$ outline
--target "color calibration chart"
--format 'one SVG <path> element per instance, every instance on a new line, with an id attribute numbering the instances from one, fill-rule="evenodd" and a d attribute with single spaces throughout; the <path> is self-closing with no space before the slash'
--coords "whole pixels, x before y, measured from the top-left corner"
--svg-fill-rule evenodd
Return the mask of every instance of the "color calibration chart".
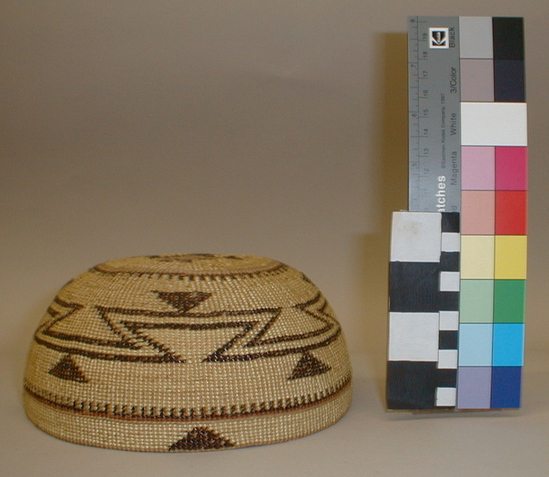
<path id="1" fill-rule="evenodd" d="M 438 410 L 501 409 L 520 407 L 523 358 L 527 240 L 527 131 L 525 92 L 523 20 L 519 18 L 495 17 L 410 17 L 408 25 L 409 71 L 409 211 L 393 213 L 391 244 L 389 336 L 387 382 L 387 405 L 390 410 Z"/>

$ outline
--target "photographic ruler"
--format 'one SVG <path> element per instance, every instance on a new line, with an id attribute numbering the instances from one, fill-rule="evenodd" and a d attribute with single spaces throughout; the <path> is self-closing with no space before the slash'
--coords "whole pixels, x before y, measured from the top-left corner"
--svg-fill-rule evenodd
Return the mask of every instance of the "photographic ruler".
<path id="1" fill-rule="evenodd" d="M 521 18 L 493 17 L 415 17 L 408 18 L 409 156 L 409 210 L 393 214 L 391 241 L 389 335 L 387 379 L 387 405 L 390 410 L 453 410 L 520 408 L 524 339 L 524 315 L 526 268 L 527 177 L 527 140 L 524 65 L 523 22 Z"/>
<path id="2" fill-rule="evenodd" d="M 408 39 L 409 122 L 409 211 L 447 212 L 460 212 L 460 112 L 459 75 L 460 67 L 459 44 L 459 17 L 410 17 L 408 23 L 409 28 Z"/>

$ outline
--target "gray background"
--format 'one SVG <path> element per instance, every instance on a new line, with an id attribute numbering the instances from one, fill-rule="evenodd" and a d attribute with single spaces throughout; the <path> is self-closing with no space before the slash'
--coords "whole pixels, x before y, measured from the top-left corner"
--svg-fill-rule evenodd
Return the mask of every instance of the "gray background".
<path id="1" fill-rule="evenodd" d="M 0 2 L 0 264 L 0 322 L 1 376 L 0 456 L 8 475 L 189 475 L 193 473 L 235 475 L 458 475 L 457 467 L 469 475 L 544 475 L 549 437 L 549 322 L 546 311 L 549 257 L 547 217 L 549 168 L 544 162 L 549 146 L 547 130 L 548 27 L 549 3 L 543 0 L 519 2 L 503 0 L 421 1 L 188 1 L 180 0 L 48 1 L 4 0 Z M 356 378 L 355 401 L 350 413 L 338 425 L 313 436 L 286 444 L 212 454 L 163 456 L 92 449 L 56 441 L 28 423 L 21 408 L 21 385 L 25 356 L 35 327 L 56 292 L 66 281 L 97 263 L 124 256 L 187 252 L 249 253 L 273 257 L 304 271 L 324 292 L 343 324 L 352 354 Z M 529 118 L 530 180 L 529 269 L 524 410 L 515 412 L 420 416 L 384 413 L 382 392 L 386 345 L 387 273 L 390 211 L 407 208 L 407 156 L 406 19 L 408 15 L 525 16 Z"/>

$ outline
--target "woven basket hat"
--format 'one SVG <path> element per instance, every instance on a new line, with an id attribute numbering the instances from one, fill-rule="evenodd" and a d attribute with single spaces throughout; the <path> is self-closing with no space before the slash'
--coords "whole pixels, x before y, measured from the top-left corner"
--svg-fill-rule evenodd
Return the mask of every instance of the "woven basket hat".
<path id="1" fill-rule="evenodd" d="M 39 325 L 30 350 L 24 383 L 26 413 L 36 426 L 55 437 L 86 445 L 126 450 L 175 452 L 223 449 L 280 442 L 308 435 L 332 425 L 345 414 L 351 402 L 351 368 L 341 327 L 325 298 L 304 274 L 278 261 L 256 256 L 232 255 L 187 254 L 128 258 L 106 262 L 80 275 L 61 289 Z"/>

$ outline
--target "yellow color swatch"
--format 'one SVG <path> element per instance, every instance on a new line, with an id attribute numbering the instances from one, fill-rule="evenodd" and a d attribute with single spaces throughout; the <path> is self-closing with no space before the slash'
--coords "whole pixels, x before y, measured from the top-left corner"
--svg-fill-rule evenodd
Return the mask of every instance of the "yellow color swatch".
<path id="1" fill-rule="evenodd" d="M 494 279 L 494 235 L 461 235 L 461 265 L 460 270 L 462 279 Z"/>
<path id="2" fill-rule="evenodd" d="M 527 257 L 527 237 L 524 235 L 502 235 L 495 238 L 495 279 L 526 279 Z"/>

